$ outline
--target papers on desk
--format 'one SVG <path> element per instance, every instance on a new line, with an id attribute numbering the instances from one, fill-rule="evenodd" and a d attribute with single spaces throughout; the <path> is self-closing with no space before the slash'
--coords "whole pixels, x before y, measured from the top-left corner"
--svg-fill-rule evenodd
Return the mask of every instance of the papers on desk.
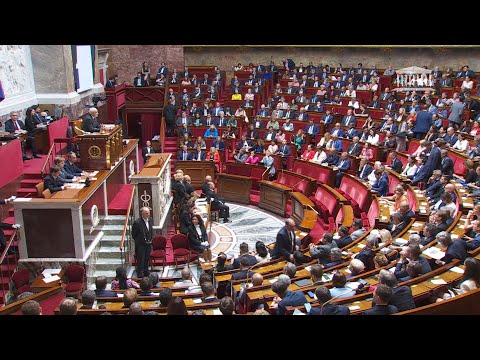
<path id="1" fill-rule="evenodd" d="M 393 273 L 395 272 L 396 267 L 391 267 L 387 269 L 389 271 Z"/>
<path id="2" fill-rule="evenodd" d="M 345 286 L 353 290 L 355 290 L 359 287 L 360 283 L 358 282 L 347 282 Z"/>
<path id="3" fill-rule="evenodd" d="M 77 184 L 71 183 L 70 185 L 66 186 L 66 189 L 80 189 L 84 188 L 85 185 L 83 184 Z"/>
<path id="4" fill-rule="evenodd" d="M 400 238 L 398 238 L 394 240 L 393 243 L 394 244 L 398 246 L 402 246 L 406 244 L 407 243 L 409 242 L 407 240 Z"/>
<path id="5" fill-rule="evenodd" d="M 297 309 L 296 308 L 292 314 L 295 315 L 305 315 L 304 313 Z"/>
<path id="6" fill-rule="evenodd" d="M 457 239 L 459 236 L 456 234 L 450 234 L 451 239 Z"/>
<path id="7" fill-rule="evenodd" d="M 437 260 L 438 260 L 444 257 L 445 256 L 445 252 L 444 252 L 439 249 L 435 247 L 430 247 L 428 248 L 422 252 L 423 254 L 428 255 L 428 256 Z"/>
<path id="8" fill-rule="evenodd" d="M 457 266 L 454 267 L 449 270 L 452 271 L 454 271 L 452 272 L 463 274 L 464 272 L 465 271 L 461 268 Z"/>
<path id="9" fill-rule="evenodd" d="M 117 293 L 118 298 L 119 297 L 123 297 L 125 295 L 122 293 Z"/>
<path id="10" fill-rule="evenodd" d="M 213 315 L 222 315 L 222 312 L 218 309 L 213 309 Z"/>
<path id="11" fill-rule="evenodd" d="M 16 197 L 15 202 L 28 202 L 32 200 L 32 198 L 25 198 L 21 197 L 23 198 L 17 198 Z"/>
<path id="12" fill-rule="evenodd" d="M 445 280 L 441 279 L 432 279 L 431 282 L 436 285 L 443 285 L 448 283 Z"/>
<path id="13" fill-rule="evenodd" d="M 98 171 L 93 171 L 93 172 L 88 175 L 90 176 L 96 176 L 98 173 Z"/>
<path id="14" fill-rule="evenodd" d="M 311 270 L 311 264 L 310 266 L 306 266 L 305 269 L 306 270 L 310 272 Z"/>
<path id="15" fill-rule="evenodd" d="M 202 303 L 202 299 L 200 298 L 196 298 L 198 299 L 193 299 L 193 303 L 198 304 Z"/>
<path id="16" fill-rule="evenodd" d="M 423 223 L 417 222 L 416 222 L 411 226 L 415 227 L 419 227 L 423 225 Z"/>
<path id="17" fill-rule="evenodd" d="M 45 283 L 49 283 L 55 281 L 60 280 L 60 277 L 57 275 L 52 275 L 54 276 L 50 276 L 43 279 L 43 280 Z"/>
<path id="18" fill-rule="evenodd" d="M 45 278 L 47 277 L 51 277 L 53 275 L 58 275 L 61 271 L 61 269 L 44 269 L 42 273 L 42 274 Z"/>
<path id="19" fill-rule="evenodd" d="M 303 231 L 299 232 L 299 235 L 303 237 L 304 237 L 309 234 L 306 232 L 301 232 Z"/>
<path id="20" fill-rule="evenodd" d="M 382 221 L 387 221 L 388 219 L 388 217 L 387 216 L 383 216 L 381 217 Z"/>
<path id="21" fill-rule="evenodd" d="M 274 278 L 268 280 L 271 284 L 275 283 L 278 279 L 278 277 Z"/>
<path id="22" fill-rule="evenodd" d="M 349 306 L 349 308 L 351 311 L 360 309 L 360 306 L 354 305 L 353 306 Z"/>
<path id="23" fill-rule="evenodd" d="M 367 245 L 360 243 L 356 245 L 358 246 L 357 247 L 361 249 L 362 249 Z"/>

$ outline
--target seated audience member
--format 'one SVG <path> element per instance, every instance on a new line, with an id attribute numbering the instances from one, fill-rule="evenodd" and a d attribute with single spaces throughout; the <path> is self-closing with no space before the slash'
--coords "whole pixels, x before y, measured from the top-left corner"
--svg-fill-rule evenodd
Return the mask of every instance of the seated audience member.
<path id="1" fill-rule="evenodd" d="M 206 282 L 202 284 L 201 283 L 201 288 L 204 295 L 205 296 L 201 298 L 203 303 L 216 302 L 219 300 L 216 296 L 216 292 L 215 288 L 211 282 Z"/>
<path id="2" fill-rule="evenodd" d="M 365 266 L 366 271 L 372 270 L 373 266 L 373 258 L 375 255 L 374 249 L 378 247 L 378 242 L 377 238 L 374 234 L 370 234 L 367 239 L 365 243 L 365 247 L 359 252 L 354 255 L 354 258 L 362 261 Z"/>
<path id="3" fill-rule="evenodd" d="M 139 294 L 139 296 L 157 296 L 157 294 L 151 293 L 152 284 L 149 278 L 150 277 L 143 277 L 140 283 L 140 289 L 142 290 Z"/>
<path id="4" fill-rule="evenodd" d="M 240 262 L 242 258 L 244 258 L 248 260 L 247 264 L 245 265 L 250 266 L 251 266 L 257 263 L 257 261 L 256 257 L 250 254 L 249 249 L 248 243 L 244 242 L 243 241 L 240 245 L 239 250 L 239 256 L 234 259 L 231 269 L 239 269 L 240 267 Z"/>
<path id="5" fill-rule="evenodd" d="M 382 253 L 378 253 L 374 256 L 373 261 L 375 270 L 376 269 L 381 268 L 387 265 L 388 265 L 389 261 L 387 257 L 383 254 Z"/>
<path id="6" fill-rule="evenodd" d="M 364 234 L 365 234 L 366 230 L 363 226 L 363 223 L 361 219 L 355 219 L 353 222 L 352 227 L 353 231 L 350 235 L 350 236 L 353 242 L 354 241 L 358 238 Z"/>
<path id="7" fill-rule="evenodd" d="M 349 234 L 349 228 L 345 226 L 340 226 L 339 230 L 338 228 L 338 233 L 339 239 L 337 240 L 335 240 L 339 248 L 343 248 L 348 245 L 352 243 L 352 239 L 350 235 Z"/>
<path id="8" fill-rule="evenodd" d="M 22 305 L 21 310 L 22 314 L 25 315 L 42 315 L 42 309 L 37 301 L 33 300 L 28 300 Z"/>
<path id="9" fill-rule="evenodd" d="M 356 276 L 363 272 L 365 268 L 365 266 L 361 260 L 356 259 L 352 259 L 349 264 L 348 269 L 350 271 L 350 275 L 347 277 L 350 278 Z"/>
<path id="10" fill-rule="evenodd" d="M 273 302 L 270 307 L 275 315 L 285 315 L 286 307 L 289 306 L 299 306 L 305 304 L 307 301 L 303 292 L 299 291 L 289 291 L 288 288 L 290 285 L 290 281 L 280 277 L 276 282 L 272 284 L 272 291 L 277 295 L 273 298 Z"/>
<path id="11" fill-rule="evenodd" d="M 251 152 L 250 150 L 250 154 L 247 158 L 244 163 L 254 165 L 258 163 L 260 159 L 256 152 L 252 150 Z"/>
<path id="12" fill-rule="evenodd" d="M 356 294 L 355 290 L 346 286 L 347 280 L 346 276 L 340 271 L 336 271 L 333 275 L 332 280 L 332 284 L 333 286 L 330 291 L 332 297 L 340 298 L 344 298 L 352 296 Z"/>
<path id="13" fill-rule="evenodd" d="M 466 241 L 462 239 L 458 239 L 452 240 L 450 234 L 445 231 L 440 231 L 436 237 L 439 245 L 446 248 L 445 252 L 445 256 L 441 259 L 435 261 L 436 266 L 442 266 L 449 263 L 455 259 L 459 259 L 461 262 L 465 261 L 467 255 L 467 245 Z"/>
<path id="14" fill-rule="evenodd" d="M 126 268 L 122 267 L 117 267 L 116 270 L 116 275 L 114 279 L 112 280 L 111 287 L 112 290 L 123 289 L 133 288 L 138 289 L 140 288 L 139 284 L 133 280 L 127 278 Z"/>
<path id="15" fill-rule="evenodd" d="M 107 282 L 107 278 L 104 276 L 98 276 L 95 281 L 96 289 L 94 290 L 97 298 L 104 297 L 116 297 L 118 296 L 116 292 L 112 291 L 106 290 Z"/>
<path id="16" fill-rule="evenodd" d="M 94 304 L 96 300 L 96 295 L 94 291 L 92 290 L 86 290 L 82 293 L 81 297 L 81 301 L 82 305 L 80 308 L 81 309 L 93 309 Z"/>
<path id="17" fill-rule="evenodd" d="M 265 262 L 270 260 L 270 254 L 264 242 L 262 241 L 257 241 L 255 247 L 256 253 L 255 257 L 258 263 Z"/>
<path id="18" fill-rule="evenodd" d="M 317 299 L 320 306 L 316 307 L 312 307 L 307 315 L 350 315 L 350 310 L 347 306 L 341 305 L 331 302 L 332 298 L 331 291 L 327 287 L 323 286 L 319 286 L 315 291 L 315 295 Z"/>
<path id="19" fill-rule="evenodd" d="M 172 290 L 169 288 L 165 287 L 160 290 L 159 297 L 160 304 L 165 307 L 168 306 L 169 303 L 173 296 L 172 294 Z"/>
<path id="20" fill-rule="evenodd" d="M 327 269 L 335 266 L 340 264 L 344 262 L 342 258 L 343 254 L 342 255 L 342 250 L 338 248 L 332 248 L 330 252 L 330 258 L 329 262 L 324 265 L 324 269 Z"/>
<path id="21" fill-rule="evenodd" d="M 310 275 L 312 282 L 312 286 L 318 286 L 323 284 L 323 266 L 320 264 L 315 264 L 310 267 Z"/>
<path id="22" fill-rule="evenodd" d="M 137 302 L 135 302 L 130 305 L 127 315 L 136 315 L 136 316 L 140 315 L 144 315 L 144 311 L 143 311 L 141 303 Z"/>
<path id="23" fill-rule="evenodd" d="M 67 156 L 67 160 L 64 165 L 64 167 L 65 171 L 71 175 L 75 176 L 88 175 L 88 174 L 78 167 L 75 163 L 77 161 L 77 157 L 75 153 L 76 152 L 69 152 Z"/>
<path id="24" fill-rule="evenodd" d="M 363 315 L 389 315 L 398 312 L 398 308 L 393 305 L 389 305 L 392 297 L 393 291 L 389 286 L 382 284 L 378 284 L 374 292 L 373 299 L 375 306 L 372 302 L 372 308 L 367 310 L 363 312 Z"/>
<path id="25" fill-rule="evenodd" d="M 330 253 L 333 248 L 338 248 L 337 244 L 335 240 L 333 240 L 333 235 L 330 233 L 324 233 L 319 243 L 316 245 L 312 243 L 309 244 L 309 249 L 311 257 L 318 259 L 319 264 L 327 264 L 330 260 Z"/>
<path id="26" fill-rule="evenodd" d="M 52 194 L 55 192 L 60 191 L 65 189 L 65 186 L 60 184 L 60 174 L 61 170 L 59 166 L 53 165 L 50 169 L 50 174 L 45 177 L 44 182 L 44 188 L 49 190 Z"/>
<path id="27" fill-rule="evenodd" d="M 60 302 L 59 307 L 59 315 L 76 315 L 77 313 L 77 302 L 74 298 L 70 297 L 66 297 Z"/>
<path id="28" fill-rule="evenodd" d="M 416 308 L 411 289 L 409 286 L 397 286 L 397 279 L 394 274 L 389 271 L 386 272 L 380 272 L 378 279 L 379 283 L 386 285 L 392 289 L 392 295 L 389 304 L 397 307 L 399 312 L 408 310 Z"/>
<path id="29" fill-rule="evenodd" d="M 232 298 L 228 296 L 225 296 L 225 297 L 221 299 L 219 305 L 219 309 L 223 316 L 224 315 L 234 315 L 234 303 Z"/>

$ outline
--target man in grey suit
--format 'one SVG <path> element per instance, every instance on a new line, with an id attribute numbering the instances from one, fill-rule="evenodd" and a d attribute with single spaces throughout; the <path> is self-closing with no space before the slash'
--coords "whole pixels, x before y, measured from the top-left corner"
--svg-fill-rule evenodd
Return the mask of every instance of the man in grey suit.
<path id="1" fill-rule="evenodd" d="M 458 98 L 458 100 L 453 102 L 453 103 L 450 108 L 450 114 L 448 118 L 449 122 L 449 126 L 453 126 L 456 130 L 458 128 L 462 121 L 463 111 L 465 107 L 465 105 L 462 98 Z"/>
<path id="2" fill-rule="evenodd" d="M 361 219 L 358 219 L 354 220 L 352 227 L 354 230 L 350 235 L 350 236 L 352 239 L 354 241 L 364 234 L 365 234 L 366 230 L 363 226 L 363 223 Z"/>
<path id="3" fill-rule="evenodd" d="M 318 259 L 319 263 L 323 264 L 327 264 L 330 260 L 330 253 L 331 249 L 338 247 L 336 243 L 333 239 L 333 235 L 330 233 L 324 233 L 319 245 L 316 245 L 312 243 L 309 246 L 310 255 L 314 258 Z"/>
<path id="4" fill-rule="evenodd" d="M 93 107 L 89 109 L 89 114 L 83 119 L 82 124 L 82 130 L 91 133 L 100 131 L 100 125 L 97 119 L 98 117 L 98 110 L 94 107 Z"/>

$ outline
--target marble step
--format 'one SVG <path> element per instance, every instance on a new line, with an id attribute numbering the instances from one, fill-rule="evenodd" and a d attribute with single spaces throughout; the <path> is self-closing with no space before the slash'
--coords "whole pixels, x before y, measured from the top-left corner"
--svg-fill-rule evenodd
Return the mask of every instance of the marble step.
<path id="1" fill-rule="evenodd" d="M 98 251 L 97 255 L 97 259 L 116 259 L 121 258 L 121 252 L 117 243 L 115 246 L 107 246 L 102 243 L 102 245 Z"/>
<path id="2" fill-rule="evenodd" d="M 89 289 L 95 290 L 95 281 L 96 277 L 101 276 L 106 276 L 107 280 L 107 288 L 110 289 L 110 285 L 111 281 L 115 278 L 116 273 L 115 269 L 111 270 L 96 270 L 93 275 L 92 278 L 87 280 L 89 285 L 88 286 Z"/>
<path id="3" fill-rule="evenodd" d="M 105 259 L 101 258 L 97 258 L 97 260 L 95 266 L 95 272 L 106 270 L 115 272 L 116 268 L 122 265 L 122 261 L 120 257 L 116 258 L 117 259 L 109 258 Z"/>
<path id="4" fill-rule="evenodd" d="M 105 219 L 103 216 L 98 219 L 101 221 L 98 223 L 104 226 L 107 225 L 122 225 L 123 227 L 125 220 L 125 216 L 121 215 L 112 215 Z M 87 225 L 87 226 L 91 226 L 91 221 L 89 216 L 85 216 L 83 219 L 83 223 Z"/>

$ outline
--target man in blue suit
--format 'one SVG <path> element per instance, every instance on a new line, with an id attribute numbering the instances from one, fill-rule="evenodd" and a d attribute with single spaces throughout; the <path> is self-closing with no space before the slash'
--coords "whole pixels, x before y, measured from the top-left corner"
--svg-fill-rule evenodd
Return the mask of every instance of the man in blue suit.
<path id="1" fill-rule="evenodd" d="M 440 169 L 441 169 L 441 165 L 442 161 L 441 152 L 440 148 L 437 146 L 432 146 L 433 144 L 429 141 L 428 140 L 425 144 L 427 153 L 429 153 L 430 154 L 425 165 L 428 169 L 427 174 L 427 178 L 428 178 L 433 174 L 433 170 Z M 438 143 L 440 146 L 444 146 L 444 140 L 439 138 Z"/>
<path id="2" fill-rule="evenodd" d="M 291 155 L 291 151 L 286 139 L 285 138 L 282 142 L 282 146 L 281 144 L 278 149 L 278 154 L 279 152 L 281 156 L 286 157 L 290 156 Z"/>
<path id="3" fill-rule="evenodd" d="M 325 127 L 325 128 L 333 122 L 334 118 L 333 114 L 331 114 L 330 110 L 327 109 L 325 113 L 322 117 L 321 121 L 324 123 Z"/>
<path id="4" fill-rule="evenodd" d="M 335 149 L 336 148 L 331 148 L 329 154 L 321 163 L 322 164 L 332 166 L 337 164 L 340 158 Z"/>
<path id="5" fill-rule="evenodd" d="M 331 135 L 336 135 L 338 137 L 344 137 L 344 133 L 341 127 L 341 125 L 340 123 L 336 123 L 334 127 L 331 131 Z"/>
<path id="6" fill-rule="evenodd" d="M 204 161 L 206 158 L 206 153 L 204 150 L 203 152 L 200 145 L 199 145 L 194 153 L 192 160 L 197 161 Z"/>
<path id="7" fill-rule="evenodd" d="M 350 315 L 350 309 L 346 306 L 329 302 L 332 298 L 330 291 L 326 286 L 319 286 L 315 291 L 315 295 L 320 306 L 316 307 L 312 307 L 308 314 L 309 315 Z"/>
<path id="8" fill-rule="evenodd" d="M 423 139 L 429 130 L 433 122 L 432 118 L 432 114 L 428 112 L 428 107 L 424 104 L 422 111 L 420 111 L 417 115 L 415 125 L 413 129 L 414 135 L 416 139 Z"/>
<path id="9" fill-rule="evenodd" d="M 388 190 L 388 181 L 383 175 L 382 177 L 383 173 L 381 170 L 375 170 L 374 173 L 376 179 L 375 183 L 371 186 L 371 190 L 373 190 L 378 192 L 378 196 L 385 196 Z"/>
<path id="10" fill-rule="evenodd" d="M 187 145 L 183 145 L 181 150 L 178 151 L 177 160 L 182 161 L 188 160 L 192 160 L 192 156 L 188 149 Z"/>
<path id="11" fill-rule="evenodd" d="M 338 172 L 336 175 L 336 187 L 339 187 L 343 174 L 344 173 L 345 173 L 350 169 L 351 163 L 350 158 L 349 160 L 347 152 L 342 152 L 341 156 L 336 165 Z"/>
<path id="12" fill-rule="evenodd" d="M 417 161 L 417 169 L 414 175 L 412 176 L 406 176 L 412 180 L 412 184 L 413 186 L 417 186 L 419 182 L 424 182 L 428 181 L 428 170 L 427 166 L 423 163 L 423 158 L 418 158 Z"/>
<path id="13" fill-rule="evenodd" d="M 64 169 L 67 173 L 71 175 L 76 176 L 86 175 L 86 173 L 81 169 L 77 166 L 75 164 L 77 157 L 74 151 L 68 153 L 67 157 L 67 161 L 65 162 Z"/>
<path id="14" fill-rule="evenodd" d="M 96 289 L 94 291 L 96 295 L 97 298 L 102 297 L 116 297 L 118 296 L 116 292 L 112 291 L 106 290 L 107 282 L 107 278 L 104 276 L 98 276 L 95 280 Z"/>
<path id="15" fill-rule="evenodd" d="M 332 145 L 336 151 L 340 152 L 342 151 L 342 147 L 343 145 L 341 140 L 339 139 L 338 139 L 337 135 L 332 135 Z"/>
<path id="16" fill-rule="evenodd" d="M 271 309 L 275 309 L 274 315 L 285 315 L 286 307 L 289 306 L 299 306 L 305 304 L 307 301 L 302 291 L 289 291 L 288 288 L 291 282 L 288 278 L 281 277 L 272 285 L 272 289 L 276 294 L 270 307 Z"/>
<path id="17" fill-rule="evenodd" d="M 306 127 L 304 132 L 311 135 L 311 139 L 314 140 L 316 136 L 317 135 L 318 135 L 320 131 L 318 125 L 314 123 L 314 119 L 313 118 L 309 119 L 309 123 Z"/>
<path id="18" fill-rule="evenodd" d="M 346 126 L 350 125 L 352 122 L 355 128 L 357 122 L 352 110 L 353 109 L 349 109 L 348 108 L 347 113 L 343 118 L 341 122 L 341 125 Z"/>

